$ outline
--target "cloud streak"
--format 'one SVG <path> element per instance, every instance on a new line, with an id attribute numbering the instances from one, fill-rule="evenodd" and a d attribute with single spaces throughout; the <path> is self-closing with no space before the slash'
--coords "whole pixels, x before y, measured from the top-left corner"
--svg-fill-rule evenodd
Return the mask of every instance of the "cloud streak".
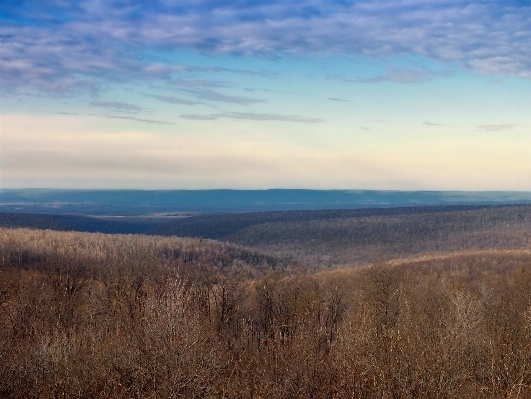
<path id="1" fill-rule="evenodd" d="M 161 125 L 167 125 L 174 124 L 174 123 L 162 121 L 146 119 L 131 117 L 121 116 L 105 115 L 105 118 L 115 119 L 119 119 L 136 121 L 146 123 Z"/>
<path id="2" fill-rule="evenodd" d="M 189 80 L 177 79 L 170 82 L 170 84 L 177 86 L 184 87 L 191 87 L 214 88 L 219 88 L 228 87 L 234 85 L 230 82 L 225 81 L 205 80 Z"/>
<path id="3" fill-rule="evenodd" d="M 135 105 L 122 102 L 91 102 L 90 105 L 97 107 L 116 110 L 118 111 L 129 112 L 138 112 L 143 110 L 143 108 Z"/>
<path id="4" fill-rule="evenodd" d="M 435 123 L 427 121 L 426 121 L 422 124 L 426 126 L 437 127 L 445 127 L 449 125 L 443 124 Z"/>
<path id="5" fill-rule="evenodd" d="M 329 97 L 328 99 L 335 102 L 353 103 L 355 102 L 348 100 L 339 98 Z"/>
<path id="6" fill-rule="evenodd" d="M 311 118 L 302 116 L 294 115 L 269 114 L 255 113 L 244 113 L 226 112 L 228 113 L 212 114 L 205 115 L 187 114 L 180 115 L 181 119 L 196 120 L 207 120 L 207 121 L 227 118 L 225 119 L 241 120 L 264 121 L 275 121 L 290 122 L 308 124 L 322 123 L 324 119 L 316 118 Z"/>
<path id="7" fill-rule="evenodd" d="M 389 67 L 384 74 L 370 78 L 353 80 L 345 79 L 346 82 L 369 83 L 380 83 L 384 82 L 401 83 L 422 83 L 440 77 L 447 77 L 448 73 L 444 72 L 432 71 L 425 68 L 409 68 Z"/>
<path id="8" fill-rule="evenodd" d="M 205 89 L 198 89 L 183 89 L 182 91 L 198 99 L 202 100 L 225 103 L 241 105 L 245 106 L 258 103 L 265 103 L 265 100 L 261 99 L 241 96 L 237 96 L 227 95 L 220 93 L 216 91 Z"/>
<path id="9" fill-rule="evenodd" d="M 476 126 L 478 130 L 480 130 L 486 132 L 493 132 L 497 131 L 510 130 L 516 127 L 518 125 L 514 124 L 491 124 L 487 125 L 480 125 Z"/>
<path id="10" fill-rule="evenodd" d="M 150 95 L 150 97 L 157 99 L 160 101 L 172 104 L 185 105 L 191 105 L 189 106 L 205 104 L 203 103 L 189 100 L 178 98 L 172 96 L 154 95 Z"/>

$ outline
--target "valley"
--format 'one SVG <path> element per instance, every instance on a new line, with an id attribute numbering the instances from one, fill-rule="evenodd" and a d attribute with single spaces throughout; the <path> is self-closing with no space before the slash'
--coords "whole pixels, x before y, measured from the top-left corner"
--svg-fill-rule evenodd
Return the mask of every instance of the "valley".
<path id="1" fill-rule="evenodd" d="M 12 225 L 0 228 L 0 356 L 4 365 L 0 372 L 0 397 L 18 398 L 93 397 L 273 398 L 430 397 L 453 398 L 514 398 L 531 396 L 531 296 L 531 207 L 526 205 L 510 206 L 343 210 L 197 215 L 145 226 L 148 234 L 112 234 L 66 231 L 94 219 L 56 219 L 45 217 L 1 218 Z M 177 237 L 170 232 L 187 232 L 191 237 Z M 140 226 L 128 220 L 120 228 Z M 33 228 L 15 226 L 22 221 Z"/>

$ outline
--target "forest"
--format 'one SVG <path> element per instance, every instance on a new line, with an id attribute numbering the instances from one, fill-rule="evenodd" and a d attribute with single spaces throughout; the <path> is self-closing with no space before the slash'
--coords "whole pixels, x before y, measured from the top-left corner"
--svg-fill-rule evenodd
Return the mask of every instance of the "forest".
<path id="1" fill-rule="evenodd" d="M 531 263 L 529 207 L 501 209 L 456 210 L 452 212 L 264 223 L 257 232 L 239 232 L 243 244 L 199 238 L 71 232 L 10 227 L 0 229 L 0 397 L 11 398 L 525 398 L 531 396 Z M 335 244 L 336 262 L 323 262 L 328 242 Z"/>

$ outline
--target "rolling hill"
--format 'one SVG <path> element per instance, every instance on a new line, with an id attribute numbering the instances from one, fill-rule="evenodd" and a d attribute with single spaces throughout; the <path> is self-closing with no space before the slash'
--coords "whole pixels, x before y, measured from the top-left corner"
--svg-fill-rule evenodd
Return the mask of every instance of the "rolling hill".
<path id="1" fill-rule="evenodd" d="M 275 212 L 197 216 L 173 221 L 150 230 L 150 234 L 189 236 L 213 238 L 255 248 L 282 256 L 291 256 L 305 263 L 324 265 L 357 265 L 426 253 L 440 253 L 452 251 L 491 249 L 522 249 L 531 247 L 531 205 L 515 205 L 508 206 L 465 207 L 461 206 L 425 207 L 321 211 Z"/>

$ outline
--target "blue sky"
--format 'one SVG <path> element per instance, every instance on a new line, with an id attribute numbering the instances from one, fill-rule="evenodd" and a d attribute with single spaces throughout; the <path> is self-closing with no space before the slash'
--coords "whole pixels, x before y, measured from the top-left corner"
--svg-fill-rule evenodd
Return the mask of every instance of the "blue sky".
<path id="1" fill-rule="evenodd" d="M 531 1 L 402 0 L 328 1 L 206 1 L 3 1 L 0 7 L 0 65 L 1 112 L 0 187 L 201 189 L 206 188 L 277 188 L 445 190 L 531 190 Z"/>

